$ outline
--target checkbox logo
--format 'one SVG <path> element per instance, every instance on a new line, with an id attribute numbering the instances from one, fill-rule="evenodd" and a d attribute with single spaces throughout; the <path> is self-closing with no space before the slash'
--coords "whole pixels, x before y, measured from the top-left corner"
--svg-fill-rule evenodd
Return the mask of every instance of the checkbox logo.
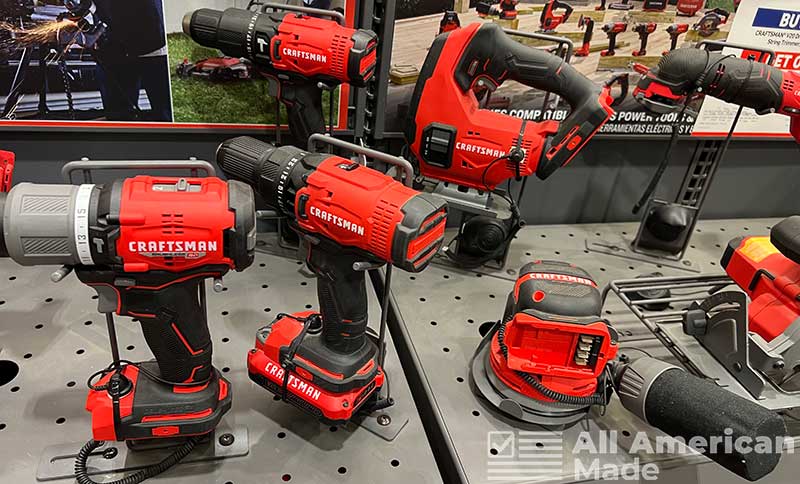
<path id="1" fill-rule="evenodd" d="M 503 481 L 538 480 L 554 478 L 560 479 L 563 473 L 564 451 L 563 437 L 560 432 L 502 431 L 495 431 L 487 433 L 487 476 L 489 481 Z"/>
<path id="2" fill-rule="evenodd" d="M 510 431 L 493 431 L 488 433 L 488 444 L 487 451 L 490 459 L 495 458 L 514 458 L 516 455 L 516 436 L 514 432 Z"/>

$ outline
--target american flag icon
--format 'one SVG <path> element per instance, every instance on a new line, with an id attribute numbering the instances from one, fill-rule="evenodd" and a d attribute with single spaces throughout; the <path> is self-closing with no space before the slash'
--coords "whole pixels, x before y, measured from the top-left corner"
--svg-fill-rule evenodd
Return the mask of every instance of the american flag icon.
<path id="1" fill-rule="evenodd" d="M 561 476 L 563 472 L 564 460 L 564 443 L 561 433 L 544 431 L 540 432 L 528 431 L 500 431 L 487 433 L 487 477 L 489 481 L 540 481 Z"/>

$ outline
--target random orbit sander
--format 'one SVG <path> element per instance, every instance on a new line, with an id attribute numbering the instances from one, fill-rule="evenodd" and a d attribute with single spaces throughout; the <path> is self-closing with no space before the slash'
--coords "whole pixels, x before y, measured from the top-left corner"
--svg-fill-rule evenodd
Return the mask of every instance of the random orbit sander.
<path id="1" fill-rule="evenodd" d="M 779 415 L 734 394 L 710 381 L 696 377 L 675 366 L 648 356 L 633 360 L 619 355 L 621 348 L 620 339 L 612 324 L 601 317 L 602 298 L 596 283 L 586 271 L 569 263 L 553 261 L 536 261 L 523 267 L 507 302 L 503 317 L 485 334 L 470 363 L 470 375 L 473 391 L 492 410 L 513 422 L 539 425 L 556 431 L 571 426 L 586 418 L 592 407 L 603 407 L 610 403 L 612 393 L 616 392 L 622 406 L 644 421 L 671 436 L 689 439 L 700 435 L 708 440 L 728 434 L 735 438 L 769 438 L 774 442 L 787 435 L 786 425 Z M 761 454 L 737 450 L 731 453 L 710 452 L 707 456 L 732 472 L 753 482 L 772 472 L 780 460 L 780 448 Z M 708 402 L 715 402 L 715 412 L 709 412 Z"/>
<path id="2" fill-rule="evenodd" d="M 241 137 L 224 142 L 218 150 L 217 161 L 227 176 L 250 184 L 273 207 L 290 220 L 290 225 L 306 243 L 306 265 L 316 274 L 320 313 L 310 311 L 280 315 L 256 333 L 256 347 L 248 353 L 248 370 L 251 379 L 274 394 L 331 425 L 344 424 L 360 411 L 367 413 L 391 405 L 391 400 L 378 398 L 386 377 L 375 341 L 368 334 L 368 303 L 364 270 L 388 263 L 414 274 L 426 268 L 443 243 L 446 215 L 446 204 L 436 197 L 418 192 L 379 172 L 335 155 L 309 153 L 294 147 L 277 147 L 248 137 Z"/>
<path id="3" fill-rule="evenodd" d="M 182 438 L 182 444 L 166 459 L 117 482 L 133 484 L 163 472 L 190 453 L 201 437 L 211 433 L 232 405 L 232 386 L 212 365 L 212 347 L 205 305 L 205 279 L 219 281 L 230 270 L 242 271 L 252 264 L 255 244 L 255 208 L 252 190 L 241 182 L 226 182 L 216 178 L 180 178 L 140 176 L 103 185 L 49 185 L 20 183 L 7 193 L 0 193 L 3 237 L 0 241 L 0 256 L 8 257 L 23 266 L 64 265 L 51 278 L 57 282 L 74 270 L 79 280 L 98 293 L 98 310 L 107 316 L 114 363 L 90 377 L 86 409 L 91 412 L 93 437 L 79 453 L 75 465 L 77 483 L 91 484 L 85 459 L 105 441 L 135 441 Z M 138 319 L 155 361 L 135 363 L 119 359 L 111 313 Z"/>

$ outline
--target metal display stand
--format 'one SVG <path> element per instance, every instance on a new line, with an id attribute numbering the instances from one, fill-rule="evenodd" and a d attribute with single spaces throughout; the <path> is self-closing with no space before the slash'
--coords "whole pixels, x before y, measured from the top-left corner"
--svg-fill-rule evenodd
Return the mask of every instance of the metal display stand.
<path id="1" fill-rule="evenodd" d="M 481 338 L 479 331 L 481 324 L 501 317 L 509 291 L 513 288 L 517 270 L 531 260 L 548 259 L 568 261 L 587 270 L 601 287 L 613 280 L 632 277 L 655 270 L 670 274 L 684 274 L 668 267 L 633 263 L 618 257 L 608 257 L 589 251 L 583 244 L 588 236 L 617 237 L 635 233 L 636 223 L 558 226 L 539 226 L 522 229 L 511 248 L 506 274 L 502 277 L 433 266 L 422 273 L 413 275 L 403 274 L 396 277 L 392 302 L 394 311 L 389 320 L 390 329 L 407 373 L 421 413 L 446 481 L 451 483 L 516 482 L 575 482 L 576 478 L 572 452 L 581 439 L 590 436 L 597 446 L 599 432 L 617 431 L 620 452 L 600 455 L 576 454 L 586 467 L 599 457 L 601 465 L 640 465 L 654 463 L 661 469 L 660 482 L 676 482 L 688 474 L 696 477 L 700 470 L 687 471 L 686 467 L 710 461 L 697 455 L 652 454 L 628 453 L 635 432 L 645 432 L 650 440 L 664 434 L 640 421 L 621 406 L 615 396 L 604 414 L 596 410 L 591 419 L 567 430 L 562 435 L 544 432 L 542 427 L 531 426 L 523 427 L 500 416 L 476 398 L 469 386 L 469 362 Z M 718 261 L 724 246 L 730 238 L 742 233 L 766 232 L 774 220 L 706 221 L 699 223 L 694 243 L 688 251 L 704 272 L 719 272 Z M 613 299 L 605 305 L 603 317 L 609 319 L 621 336 L 620 354 L 635 357 L 645 354 L 679 364 L 670 352 L 619 300 Z M 518 457 L 500 465 L 491 463 L 501 451 L 502 435 L 517 435 L 519 450 L 525 444 L 544 455 L 552 454 L 563 459 L 562 466 L 542 472 L 529 472 L 534 465 Z M 791 475 L 781 469 L 800 466 L 800 461 L 793 456 L 784 456 L 785 462 L 766 482 L 779 482 Z M 716 466 L 703 466 L 702 473 L 719 482 L 730 479 L 728 472 Z M 505 468 L 501 476 L 491 469 Z M 558 450 L 550 448 L 553 441 L 558 442 Z"/>
<path id="2" fill-rule="evenodd" d="M 659 262 L 667 266 L 692 272 L 700 272 L 699 268 L 691 258 L 685 256 L 705 201 L 716 173 L 729 148 L 744 107 L 740 105 L 724 140 L 707 140 L 699 141 L 685 173 L 681 186 L 673 202 L 651 196 L 655 189 L 678 141 L 678 120 L 673 127 L 673 132 L 666 155 L 667 159 L 661 165 L 646 192 L 650 196 L 639 201 L 634 209 L 635 214 L 644 204 L 641 221 L 631 243 L 626 239 L 618 240 L 588 239 L 586 243 L 588 250 L 644 262 Z M 658 210 L 667 208 L 682 212 L 687 220 L 686 227 L 672 240 L 663 240 L 655 235 L 648 227 L 648 222 Z M 716 41 L 703 41 L 696 46 L 711 51 L 719 51 L 725 48 L 737 48 L 757 52 L 762 56 L 755 60 L 771 64 L 775 57 L 775 51 L 740 44 Z M 685 104 L 678 117 L 680 118 L 686 110 Z M 687 105 L 692 96 L 687 97 Z M 690 93 L 694 96 L 700 91 Z"/>

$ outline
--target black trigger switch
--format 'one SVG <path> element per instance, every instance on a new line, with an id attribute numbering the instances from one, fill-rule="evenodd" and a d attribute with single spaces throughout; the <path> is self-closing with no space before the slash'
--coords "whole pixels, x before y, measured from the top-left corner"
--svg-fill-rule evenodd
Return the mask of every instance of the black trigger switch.
<path id="1" fill-rule="evenodd" d="M 118 307 L 118 293 L 113 287 L 105 285 L 93 286 L 98 295 L 98 312 L 103 313 L 112 313 L 117 311 Z"/>

